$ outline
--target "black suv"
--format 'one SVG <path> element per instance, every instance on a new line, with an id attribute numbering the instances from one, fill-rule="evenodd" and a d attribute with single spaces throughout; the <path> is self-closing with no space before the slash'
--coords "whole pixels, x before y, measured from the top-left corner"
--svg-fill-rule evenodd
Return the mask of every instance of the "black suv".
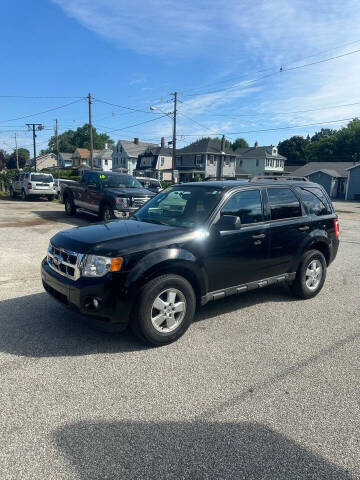
<path id="1" fill-rule="evenodd" d="M 123 329 L 129 324 L 135 333 L 148 344 L 161 345 L 174 341 L 186 331 L 192 321 L 196 307 L 217 299 L 280 282 L 287 282 L 294 294 L 301 298 L 311 298 L 320 292 L 325 280 L 327 267 L 335 258 L 339 243 L 339 223 L 333 207 L 325 191 L 317 184 L 306 181 L 243 181 L 219 181 L 182 184 L 166 188 L 137 211 L 130 219 L 114 221 L 66 230 L 55 235 L 51 240 L 46 258 L 42 261 L 42 278 L 45 289 L 64 304 L 76 308 L 79 312 L 96 317 L 114 328 Z"/>

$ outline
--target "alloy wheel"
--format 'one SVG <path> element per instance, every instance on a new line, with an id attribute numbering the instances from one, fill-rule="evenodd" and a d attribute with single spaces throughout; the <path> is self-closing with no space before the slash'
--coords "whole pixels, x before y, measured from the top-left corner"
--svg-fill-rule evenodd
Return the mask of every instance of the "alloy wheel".
<path id="1" fill-rule="evenodd" d="M 186 300 L 184 294 L 179 290 L 175 288 L 169 288 L 162 291 L 154 300 L 151 310 L 151 320 L 152 324 L 157 331 L 163 333 L 169 333 L 175 330 L 182 322 L 186 313 Z"/>
<path id="2" fill-rule="evenodd" d="M 312 291 L 316 290 L 319 286 L 322 279 L 323 272 L 323 268 L 321 263 L 319 259 L 315 259 L 311 260 L 307 267 L 305 274 L 305 282 L 308 289 Z"/>

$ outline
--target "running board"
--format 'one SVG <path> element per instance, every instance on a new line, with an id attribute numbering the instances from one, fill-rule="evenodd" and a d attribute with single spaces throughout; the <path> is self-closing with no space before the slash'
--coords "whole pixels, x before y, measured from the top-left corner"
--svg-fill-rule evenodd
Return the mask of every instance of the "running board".
<path id="1" fill-rule="evenodd" d="M 87 214 L 93 216 L 98 217 L 98 213 L 89 211 L 81 208 L 76 208 L 76 210 L 77 212 Z"/>
<path id="2" fill-rule="evenodd" d="M 201 297 L 201 305 L 204 305 L 210 301 L 217 300 L 228 296 L 233 295 L 260 288 L 266 287 L 266 286 L 287 281 L 291 281 L 295 279 L 296 273 L 287 273 L 285 274 L 279 275 L 256 281 L 241 285 L 235 286 L 220 290 L 211 292 Z"/>

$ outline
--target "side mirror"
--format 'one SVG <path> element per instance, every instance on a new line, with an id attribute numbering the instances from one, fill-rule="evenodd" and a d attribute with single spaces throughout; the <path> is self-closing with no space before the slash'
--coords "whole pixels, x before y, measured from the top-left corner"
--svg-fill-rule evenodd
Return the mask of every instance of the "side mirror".
<path id="1" fill-rule="evenodd" d="M 222 215 L 216 224 L 214 224 L 215 229 L 219 232 L 226 231 L 232 231 L 239 230 L 241 227 L 241 220 L 239 216 L 231 215 Z"/>

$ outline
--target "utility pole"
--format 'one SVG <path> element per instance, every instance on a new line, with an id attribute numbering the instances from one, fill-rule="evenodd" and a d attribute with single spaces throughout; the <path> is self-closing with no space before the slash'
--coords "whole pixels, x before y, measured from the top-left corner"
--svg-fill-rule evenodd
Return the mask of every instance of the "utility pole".
<path id="1" fill-rule="evenodd" d="M 17 140 L 16 131 L 15 133 L 15 138 L 16 154 L 16 162 L 17 170 L 19 170 L 19 166 L 18 151 Z"/>
<path id="2" fill-rule="evenodd" d="M 56 117 L 56 126 L 55 130 L 56 140 L 57 160 L 58 172 L 58 178 L 60 178 L 60 170 L 59 153 L 59 147 L 58 130 L 58 120 Z"/>
<path id="3" fill-rule="evenodd" d="M 32 123 L 28 123 L 30 124 L 26 124 L 30 130 L 31 129 L 32 129 L 33 135 L 33 142 L 34 160 L 34 165 L 35 171 L 37 170 L 36 153 L 36 135 L 35 130 L 41 130 L 44 128 L 42 124 Z"/>
<path id="4" fill-rule="evenodd" d="M 175 176 L 174 171 L 176 167 L 176 127 L 177 107 L 177 97 L 178 93 L 174 92 L 172 95 L 174 96 L 174 102 L 173 123 L 173 132 L 172 153 L 172 182 L 175 183 Z"/>
<path id="5" fill-rule="evenodd" d="M 92 170 L 93 168 L 93 141 L 92 122 L 92 106 L 91 108 L 92 102 L 91 93 L 88 94 L 89 115 L 89 131 L 90 151 L 90 166 Z"/>
<path id="6" fill-rule="evenodd" d="M 225 159 L 225 137 L 223 134 L 221 141 L 221 149 L 218 162 L 217 165 L 217 173 L 216 175 L 218 179 L 221 179 L 223 175 L 223 163 Z"/>

